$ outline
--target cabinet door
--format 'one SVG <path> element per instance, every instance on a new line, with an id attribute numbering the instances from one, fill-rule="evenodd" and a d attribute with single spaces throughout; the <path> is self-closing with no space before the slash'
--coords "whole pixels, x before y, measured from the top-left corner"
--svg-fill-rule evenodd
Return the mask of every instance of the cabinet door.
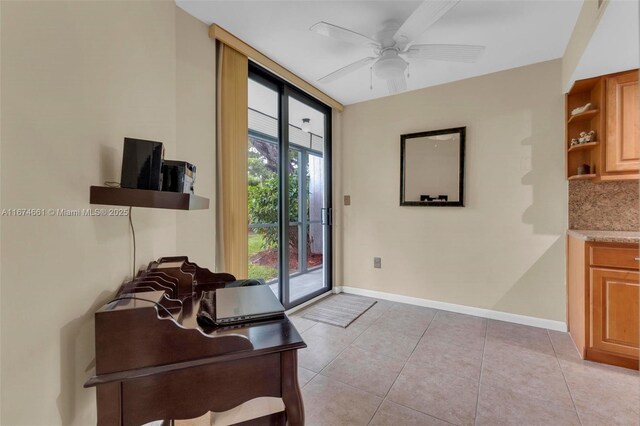
<path id="1" fill-rule="evenodd" d="M 634 71 L 606 79 L 606 155 L 605 168 L 607 173 L 638 171 L 640 167 L 640 131 L 638 113 L 639 92 L 638 87 L 638 72 Z"/>
<path id="2" fill-rule="evenodd" d="M 597 268 L 591 268 L 590 290 L 591 298 L 591 313 L 590 317 L 591 331 L 591 347 L 597 349 L 638 358 L 639 336 L 640 331 L 639 324 L 640 274 L 636 271 L 613 270 Z"/>

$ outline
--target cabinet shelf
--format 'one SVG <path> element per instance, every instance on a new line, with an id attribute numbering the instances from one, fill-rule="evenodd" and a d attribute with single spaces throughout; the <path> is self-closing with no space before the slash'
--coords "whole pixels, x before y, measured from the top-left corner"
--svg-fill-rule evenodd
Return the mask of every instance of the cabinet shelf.
<path id="1" fill-rule="evenodd" d="M 599 176 L 601 151 L 600 145 L 604 144 L 604 110 L 600 108 L 604 103 L 604 93 L 605 89 L 602 76 L 576 81 L 565 97 L 565 147 L 566 175 L 568 180 L 597 180 Z M 587 132 L 592 129 L 601 140 L 570 146 L 571 138 L 577 138 L 582 131 Z M 582 107 L 588 102 L 594 107 L 579 114 L 571 115 L 572 110 Z M 591 174 L 578 175 L 577 170 L 584 164 L 590 165 Z"/>
<path id="2" fill-rule="evenodd" d="M 589 120 L 595 116 L 599 113 L 599 109 L 592 109 L 586 111 L 582 113 L 571 116 L 568 120 L 568 123 L 583 121 Z"/>
<path id="3" fill-rule="evenodd" d="M 90 203 L 95 204 L 123 206 L 186 210 L 209 209 L 209 199 L 191 194 L 161 191 L 146 190 L 97 186 L 90 186 Z"/>
<path id="4" fill-rule="evenodd" d="M 568 149 L 568 152 L 572 152 L 591 148 L 596 146 L 600 143 L 597 141 L 593 141 L 595 142 L 590 142 L 576 145 L 572 146 Z"/>
<path id="5" fill-rule="evenodd" d="M 596 174 L 584 174 L 580 175 L 574 175 L 569 177 L 568 180 L 585 180 L 592 179 L 596 177 Z"/>

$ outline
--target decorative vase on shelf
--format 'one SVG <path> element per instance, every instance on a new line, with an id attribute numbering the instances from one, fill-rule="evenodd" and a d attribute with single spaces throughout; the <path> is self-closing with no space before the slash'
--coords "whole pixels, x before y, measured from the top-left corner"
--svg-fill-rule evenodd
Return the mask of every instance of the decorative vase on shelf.
<path id="1" fill-rule="evenodd" d="M 570 144 L 570 146 L 574 146 L 577 145 L 591 142 L 595 141 L 595 132 L 596 131 L 592 130 L 587 133 L 588 132 L 580 132 L 579 136 L 580 137 L 571 139 Z"/>
<path id="2" fill-rule="evenodd" d="M 571 115 L 574 116 L 582 113 L 585 112 L 590 109 L 592 104 L 591 103 L 587 103 L 586 105 L 576 108 L 572 110 Z"/>
<path id="3" fill-rule="evenodd" d="M 590 166 L 587 164 L 583 164 L 577 167 L 577 174 L 580 175 L 585 175 L 590 173 Z"/>

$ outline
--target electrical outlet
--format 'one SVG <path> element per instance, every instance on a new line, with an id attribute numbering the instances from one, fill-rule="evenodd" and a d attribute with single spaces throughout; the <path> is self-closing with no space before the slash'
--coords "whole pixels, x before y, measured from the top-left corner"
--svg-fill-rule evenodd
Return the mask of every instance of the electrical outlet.
<path id="1" fill-rule="evenodd" d="M 374 268 L 381 268 L 381 258 L 379 257 L 374 257 Z"/>

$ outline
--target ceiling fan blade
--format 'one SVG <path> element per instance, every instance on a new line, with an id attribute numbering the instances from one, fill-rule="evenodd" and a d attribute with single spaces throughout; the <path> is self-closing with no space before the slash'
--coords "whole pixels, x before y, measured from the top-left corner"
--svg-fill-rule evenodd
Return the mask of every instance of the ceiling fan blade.
<path id="1" fill-rule="evenodd" d="M 457 4 L 461 0 L 425 0 L 399 28 L 394 36 L 394 40 L 400 44 L 407 44 L 416 39 L 432 25 Z"/>
<path id="2" fill-rule="evenodd" d="M 319 22 L 310 27 L 310 31 L 314 32 L 321 35 L 357 45 L 372 46 L 378 46 L 378 43 L 374 40 L 361 34 L 355 32 L 335 25 L 324 22 Z"/>
<path id="3" fill-rule="evenodd" d="M 477 45 L 438 44 L 424 44 L 422 45 L 412 45 L 404 54 L 409 58 L 416 58 L 442 61 L 461 62 L 471 63 L 476 62 L 485 51 L 485 47 Z"/>
<path id="4" fill-rule="evenodd" d="M 406 90 L 407 88 L 406 78 L 404 74 L 399 75 L 401 76 L 391 79 L 387 80 L 388 90 L 390 94 L 394 94 L 402 92 Z"/>
<path id="5" fill-rule="evenodd" d="M 346 75 L 356 70 L 377 59 L 376 57 L 367 57 L 348 65 L 333 72 L 317 80 L 318 82 L 327 83 L 333 81 Z"/>

